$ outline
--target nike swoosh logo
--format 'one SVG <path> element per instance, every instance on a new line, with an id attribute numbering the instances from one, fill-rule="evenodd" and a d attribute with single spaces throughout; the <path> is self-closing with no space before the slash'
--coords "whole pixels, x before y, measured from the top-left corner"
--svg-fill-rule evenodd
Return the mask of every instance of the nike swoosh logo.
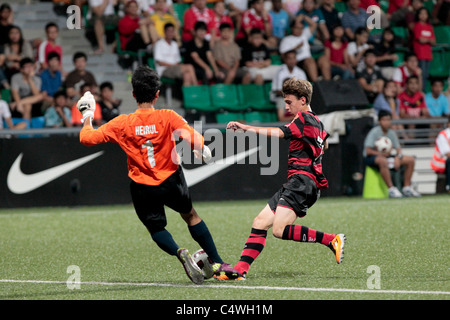
<path id="1" fill-rule="evenodd" d="M 23 156 L 23 152 L 19 155 L 11 167 L 7 177 L 7 185 L 10 191 L 16 194 L 22 194 L 30 192 L 60 177 L 73 170 L 98 157 L 104 153 L 104 151 L 99 151 L 97 153 L 81 158 L 32 174 L 24 174 L 21 170 L 20 166 Z"/>
<path id="2" fill-rule="evenodd" d="M 194 186 L 196 184 L 221 171 L 243 159 L 257 152 L 261 147 L 256 147 L 237 154 L 223 159 L 216 162 L 193 169 L 189 169 L 183 168 L 184 175 L 187 183 L 188 187 Z"/>

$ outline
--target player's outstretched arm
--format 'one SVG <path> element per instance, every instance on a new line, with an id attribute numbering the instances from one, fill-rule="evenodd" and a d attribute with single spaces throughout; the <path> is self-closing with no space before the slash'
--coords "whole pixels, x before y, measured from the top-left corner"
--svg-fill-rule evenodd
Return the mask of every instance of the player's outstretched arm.
<path id="1" fill-rule="evenodd" d="M 81 121 L 83 123 L 83 127 L 80 133 L 80 142 L 85 145 L 89 146 L 94 145 L 105 142 L 105 138 L 103 132 L 94 129 L 92 125 L 96 104 L 94 96 L 88 91 L 80 99 L 77 104 L 77 108 L 81 113 L 83 117 Z"/>
<path id="2" fill-rule="evenodd" d="M 274 127 L 259 127 L 247 125 L 234 121 L 232 121 L 227 124 L 227 129 L 236 131 L 239 130 L 243 130 L 244 132 L 248 131 L 252 131 L 258 134 L 262 134 L 263 135 L 276 137 L 280 138 L 284 138 L 284 133 L 280 128 Z"/>

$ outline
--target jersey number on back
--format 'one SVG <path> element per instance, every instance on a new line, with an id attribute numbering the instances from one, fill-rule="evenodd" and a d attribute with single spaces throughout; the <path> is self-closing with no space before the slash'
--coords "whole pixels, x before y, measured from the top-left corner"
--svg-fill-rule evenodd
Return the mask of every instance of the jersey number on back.
<path id="1" fill-rule="evenodd" d="M 146 148 L 147 149 L 147 153 L 149 164 L 150 162 L 151 167 L 153 167 L 156 165 L 155 160 L 154 151 L 154 147 L 151 141 L 149 140 L 147 140 L 142 146 L 142 148 Z"/>

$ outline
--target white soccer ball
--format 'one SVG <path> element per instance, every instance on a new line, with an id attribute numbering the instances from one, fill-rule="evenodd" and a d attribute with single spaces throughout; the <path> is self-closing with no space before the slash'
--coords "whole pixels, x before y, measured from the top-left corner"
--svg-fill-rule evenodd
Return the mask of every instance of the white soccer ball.
<path id="1" fill-rule="evenodd" d="M 392 142 L 388 137 L 384 136 L 382 136 L 375 141 L 375 147 L 378 152 L 386 153 L 390 154 L 390 153 L 392 149 Z"/>
<path id="2" fill-rule="evenodd" d="M 206 253 L 203 249 L 199 249 L 199 250 L 195 252 L 192 256 L 192 258 L 197 265 L 198 265 L 202 272 L 205 279 L 208 279 L 213 277 L 214 273 L 213 266 L 213 262 Z"/>

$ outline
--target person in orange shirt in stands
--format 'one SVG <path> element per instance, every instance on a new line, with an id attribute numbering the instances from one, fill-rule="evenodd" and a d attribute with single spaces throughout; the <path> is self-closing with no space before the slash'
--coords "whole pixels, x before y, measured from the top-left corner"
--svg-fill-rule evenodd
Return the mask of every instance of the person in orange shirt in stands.
<path id="1" fill-rule="evenodd" d="M 183 118 L 172 110 L 167 109 L 155 110 L 154 106 L 159 97 L 161 84 L 159 77 L 155 71 L 146 66 L 140 66 L 134 73 L 132 79 L 133 95 L 137 102 L 137 109 L 134 113 L 119 115 L 97 129 L 92 128 L 92 121 L 96 107 L 95 98 L 88 92 L 78 101 L 77 106 L 82 115 L 83 128 L 80 133 L 80 142 L 87 146 L 91 146 L 108 142 L 116 143 L 127 153 L 131 195 L 137 216 L 148 230 L 152 238 L 161 249 L 170 255 L 177 256 L 191 281 L 197 284 L 203 283 L 204 277 L 198 265 L 194 262 L 187 249 L 180 248 L 171 235 L 165 228 L 167 224 L 164 205 L 179 213 L 188 226 L 191 236 L 203 249 L 212 261 L 212 268 L 216 274 L 225 274 L 233 279 L 241 276 L 228 264 L 223 262 L 218 253 L 212 237 L 205 223 L 199 216 L 193 207 L 189 191 L 176 151 L 175 135 L 188 142 L 197 157 L 207 161 L 211 160 L 211 152 L 204 142 L 202 135 L 189 126 Z"/>

